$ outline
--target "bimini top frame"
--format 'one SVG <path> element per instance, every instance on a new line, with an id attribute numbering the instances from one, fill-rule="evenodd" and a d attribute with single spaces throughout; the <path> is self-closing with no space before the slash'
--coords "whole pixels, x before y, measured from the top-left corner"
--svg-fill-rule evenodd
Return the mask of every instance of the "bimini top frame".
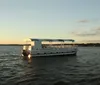
<path id="1" fill-rule="evenodd" d="M 75 40 L 71 39 L 42 39 L 34 38 L 30 38 L 31 41 L 41 41 L 42 43 L 42 41 L 55 42 L 62 42 L 66 41 L 75 42 Z"/>

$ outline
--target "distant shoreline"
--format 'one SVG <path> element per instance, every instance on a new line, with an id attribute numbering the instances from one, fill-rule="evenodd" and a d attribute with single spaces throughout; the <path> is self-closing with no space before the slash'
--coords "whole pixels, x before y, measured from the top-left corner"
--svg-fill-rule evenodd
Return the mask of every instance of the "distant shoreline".
<path id="1" fill-rule="evenodd" d="M 0 44 L 0 46 L 22 46 L 26 44 L 24 44 Z"/>
<path id="2" fill-rule="evenodd" d="M 100 48 L 100 43 L 76 43 L 73 45 L 76 45 L 84 47 L 92 46 L 93 47 L 98 47 L 99 46 Z M 27 44 L 0 44 L 0 46 L 22 46 Z M 27 45 L 29 45 L 28 43 Z M 66 43 L 65 45 L 67 45 Z M 71 43 L 70 45 L 72 45 Z"/>

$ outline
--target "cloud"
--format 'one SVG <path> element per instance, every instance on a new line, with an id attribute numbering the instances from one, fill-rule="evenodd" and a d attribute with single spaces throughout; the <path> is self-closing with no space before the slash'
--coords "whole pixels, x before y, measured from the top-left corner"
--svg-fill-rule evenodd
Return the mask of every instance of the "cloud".
<path id="1" fill-rule="evenodd" d="M 93 29 L 88 31 L 78 32 L 72 32 L 72 35 L 83 37 L 92 36 L 100 35 L 100 27 L 96 28 Z"/>
<path id="2" fill-rule="evenodd" d="M 100 27 L 99 27 L 95 30 L 100 31 Z"/>
<path id="3" fill-rule="evenodd" d="M 100 27 L 97 28 L 92 30 L 95 31 L 96 34 L 99 35 L 100 35 Z"/>
<path id="4" fill-rule="evenodd" d="M 78 33 L 75 35 L 80 36 L 94 36 L 98 34 L 94 33 Z"/>
<path id="5" fill-rule="evenodd" d="M 97 23 L 95 22 L 100 22 L 100 19 L 98 18 L 96 19 L 89 19 L 91 20 L 86 19 L 82 19 L 77 21 L 79 23 L 90 23 L 88 22 L 95 23 L 93 22 Z"/>
<path id="6" fill-rule="evenodd" d="M 91 21 L 85 19 L 83 20 L 79 20 L 78 23 L 87 23 Z"/>

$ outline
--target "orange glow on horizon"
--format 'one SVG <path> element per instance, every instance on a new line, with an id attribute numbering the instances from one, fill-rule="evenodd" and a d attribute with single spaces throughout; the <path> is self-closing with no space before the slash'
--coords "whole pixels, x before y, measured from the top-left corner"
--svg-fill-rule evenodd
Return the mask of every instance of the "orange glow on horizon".
<path id="1" fill-rule="evenodd" d="M 1 41 L 0 44 L 25 44 L 25 42 L 17 41 Z"/>

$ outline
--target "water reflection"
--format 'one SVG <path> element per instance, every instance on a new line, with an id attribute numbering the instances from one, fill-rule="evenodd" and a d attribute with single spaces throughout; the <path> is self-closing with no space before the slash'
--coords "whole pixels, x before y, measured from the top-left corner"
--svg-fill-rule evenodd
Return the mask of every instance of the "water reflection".
<path id="1" fill-rule="evenodd" d="M 65 77 L 65 75 L 67 75 L 72 71 L 70 70 L 75 69 L 70 67 L 76 64 L 75 63 L 77 62 L 77 57 L 75 56 L 66 56 L 62 57 L 60 56 L 56 57 L 35 57 L 27 60 L 23 60 L 26 62 L 26 69 L 24 68 L 25 69 L 24 72 L 25 75 L 24 76 L 26 75 L 27 77 L 24 78 L 27 79 L 23 82 L 29 83 L 30 81 L 32 82 L 30 83 L 32 84 L 33 83 L 39 83 L 36 85 L 39 85 L 42 81 L 43 85 L 45 83 L 47 83 L 47 85 L 51 84 L 53 85 L 54 82 L 58 80 L 63 80 L 61 79 L 65 80 L 72 76 L 69 76 Z M 21 77 L 23 78 L 23 74 Z M 32 80 L 34 81 L 32 81 L 30 80 L 34 79 Z M 24 84 L 22 83 L 21 83 L 22 85 Z M 20 82 L 23 80 L 19 81 Z"/>
<path id="2" fill-rule="evenodd" d="M 32 58 L 32 57 L 28 59 L 22 59 L 22 57 L 20 57 L 20 51 L 19 53 L 20 48 L 18 48 L 13 52 L 9 48 L 4 48 L 7 50 L 3 51 L 2 49 L 0 56 L 0 80 L 0 85 L 8 85 L 9 82 L 9 85 L 55 85 L 60 82 L 60 83 L 67 82 L 68 84 L 69 85 L 97 85 L 99 81 L 100 79 L 100 75 L 99 77 L 100 71 L 100 48 L 79 48 L 82 49 L 78 51 L 78 55 L 76 56 L 68 56 L 46 57 L 36 57 Z M 16 55 L 12 55 L 15 51 L 18 54 Z M 8 55 L 8 52 L 12 52 L 10 53 Z M 5 53 L 7 55 L 2 55 Z"/>

